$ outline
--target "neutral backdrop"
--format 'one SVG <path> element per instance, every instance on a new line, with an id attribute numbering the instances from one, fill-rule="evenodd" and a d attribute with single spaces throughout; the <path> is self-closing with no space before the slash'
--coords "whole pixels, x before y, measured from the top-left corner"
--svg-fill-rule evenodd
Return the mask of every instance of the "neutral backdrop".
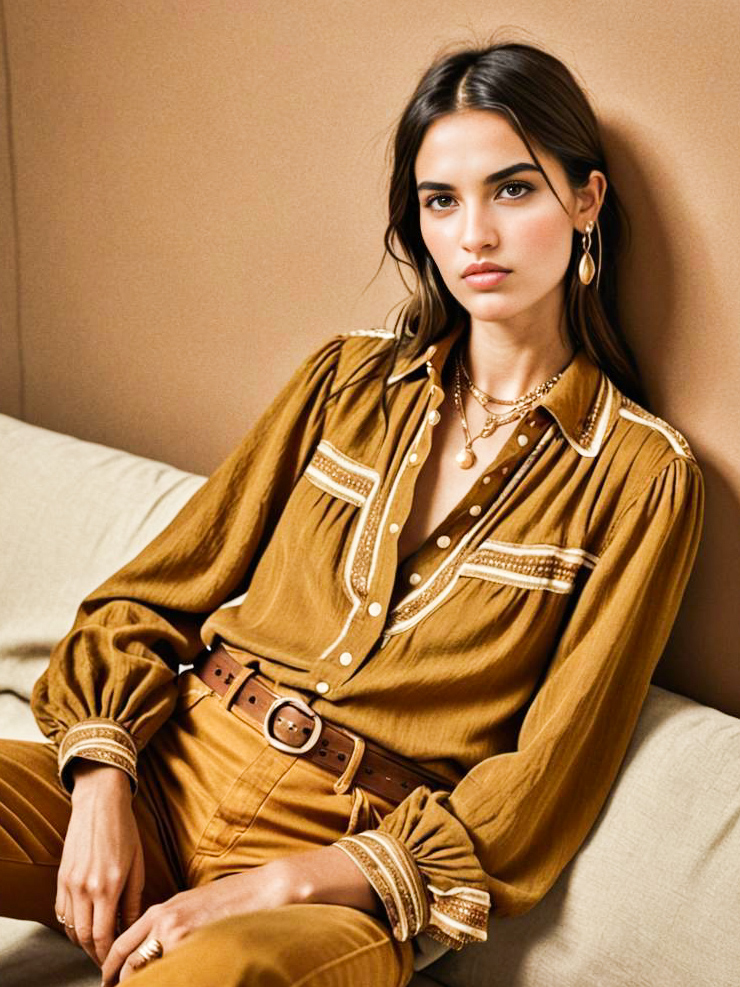
<path id="1" fill-rule="evenodd" d="M 623 318 L 647 380 L 655 410 L 687 434 L 707 479 L 707 521 L 696 570 L 657 682 L 740 715 L 740 413 L 738 406 L 740 359 L 740 173 L 737 118 L 740 107 L 740 6 L 736 0 L 674 0 L 668 7 L 637 0 L 480 0 L 280 0 L 1 0 L 0 143 L 0 410 L 39 424 L 208 473 L 233 446 L 304 354 L 334 332 L 382 324 L 405 292 L 389 264 L 373 279 L 382 256 L 386 139 L 421 70 L 443 46 L 497 36 L 538 41 L 566 60 L 587 88 L 603 121 L 609 164 L 633 221 L 635 240 L 623 266 Z"/>

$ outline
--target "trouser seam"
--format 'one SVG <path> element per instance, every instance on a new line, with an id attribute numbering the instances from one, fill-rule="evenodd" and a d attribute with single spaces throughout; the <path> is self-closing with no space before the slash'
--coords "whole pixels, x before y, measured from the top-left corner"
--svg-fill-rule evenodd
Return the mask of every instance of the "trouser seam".
<path id="1" fill-rule="evenodd" d="M 300 987 L 309 982 L 309 979 L 325 972 L 345 962 L 376 948 L 384 946 L 388 943 L 388 940 L 381 940 L 358 948 L 349 953 L 328 962 L 316 968 L 299 980 L 292 983 L 289 987 Z"/>
<path id="2" fill-rule="evenodd" d="M 30 859 L 21 861 L 8 857 L 0 856 L 0 863 L 12 864 L 18 866 L 45 867 L 54 869 L 59 868 L 60 864 L 59 862 L 51 862 L 37 861 Z"/>

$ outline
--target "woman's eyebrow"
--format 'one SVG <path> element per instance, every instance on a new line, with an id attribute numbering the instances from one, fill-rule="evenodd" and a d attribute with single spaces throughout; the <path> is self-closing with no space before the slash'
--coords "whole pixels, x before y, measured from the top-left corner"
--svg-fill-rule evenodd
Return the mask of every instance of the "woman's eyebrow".
<path id="1" fill-rule="evenodd" d="M 492 184 L 519 172 L 526 171 L 532 171 L 541 172 L 541 169 L 531 162 L 522 162 L 508 167 L 485 177 L 484 184 Z M 442 183 L 427 181 L 417 184 L 417 191 L 429 190 L 438 191 L 452 191 L 455 187 L 446 183 Z"/>

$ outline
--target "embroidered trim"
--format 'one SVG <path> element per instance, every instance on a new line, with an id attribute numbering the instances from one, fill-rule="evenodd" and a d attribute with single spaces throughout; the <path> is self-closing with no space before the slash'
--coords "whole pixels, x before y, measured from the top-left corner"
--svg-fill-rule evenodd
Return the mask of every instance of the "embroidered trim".
<path id="1" fill-rule="evenodd" d="M 447 555 L 426 581 L 404 597 L 389 615 L 385 632 L 388 636 L 401 633 L 417 623 L 443 602 L 454 587 L 464 565 L 468 562 L 475 551 L 471 545 L 482 528 L 498 508 L 508 499 L 532 468 L 546 446 L 555 434 L 555 427 L 551 426 L 515 472 L 494 503 L 469 530 L 451 553 Z"/>
<path id="2" fill-rule="evenodd" d="M 68 777 L 64 775 L 65 769 L 72 759 L 79 757 L 116 766 L 125 771 L 131 779 L 135 789 L 137 784 L 137 749 L 133 739 L 126 729 L 113 721 L 101 719 L 88 719 L 77 724 L 68 730 L 61 743 L 58 756 L 58 767 L 59 777 L 63 787 L 71 790 Z"/>
<path id="3" fill-rule="evenodd" d="M 334 844 L 341 849 L 356 863 L 381 899 L 386 910 L 394 937 L 401 942 L 420 934 L 430 919 L 429 902 L 420 874 L 412 857 L 401 842 L 388 834 L 377 831 L 367 831 L 362 833 L 344 837 Z"/>
<path id="4" fill-rule="evenodd" d="M 316 486 L 328 493 L 350 502 L 357 506 L 362 506 L 372 491 L 373 485 L 371 480 L 353 473 L 339 464 L 323 452 L 320 444 L 305 471 L 306 477 Z"/>
<path id="5" fill-rule="evenodd" d="M 513 585 L 531 589 L 541 589 L 566 594 L 573 591 L 576 577 L 582 566 L 592 570 L 598 561 L 598 557 L 579 548 L 563 548 L 551 545 L 522 545 L 493 541 L 485 541 L 460 568 L 460 575 L 476 577 L 503 584 Z"/>
<path id="6" fill-rule="evenodd" d="M 622 403 L 619 413 L 621 417 L 631 421 L 643 424 L 656 430 L 662 434 L 677 453 L 683 457 L 695 460 L 689 444 L 683 435 L 665 421 L 651 414 L 643 409 L 633 401 L 623 396 Z"/>
<path id="7" fill-rule="evenodd" d="M 324 658 L 331 654 L 345 636 L 367 591 L 368 578 L 373 546 L 382 512 L 382 504 L 377 502 L 377 495 L 380 488 L 380 476 L 376 471 L 354 460 L 338 450 L 328 440 L 321 440 L 305 472 L 308 479 L 318 487 L 361 508 L 353 538 L 348 552 L 344 570 L 345 588 L 352 607 L 339 635 L 325 650 L 320 657 Z"/>
<path id="8" fill-rule="evenodd" d="M 468 887 L 456 887 L 444 892 L 431 884 L 426 888 L 432 897 L 430 909 L 430 922 L 424 931 L 427 935 L 449 947 L 458 950 L 468 943 L 486 941 L 490 903 L 490 895 L 486 891 Z"/>

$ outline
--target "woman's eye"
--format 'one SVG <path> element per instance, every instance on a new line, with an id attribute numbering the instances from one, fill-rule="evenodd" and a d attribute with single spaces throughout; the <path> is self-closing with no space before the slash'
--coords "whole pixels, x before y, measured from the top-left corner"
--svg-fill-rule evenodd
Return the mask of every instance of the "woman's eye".
<path id="1" fill-rule="evenodd" d="M 509 191 L 513 190 L 514 194 L 507 195 L 506 198 L 524 198 L 527 192 L 532 190 L 532 186 L 522 182 L 510 182 L 503 186 L 501 191 L 505 190 Z"/>
<path id="2" fill-rule="evenodd" d="M 449 208 L 454 202 L 453 197 L 446 195 L 434 195 L 425 203 L 426 207 L 434 211 L 443 211 Z"/>

